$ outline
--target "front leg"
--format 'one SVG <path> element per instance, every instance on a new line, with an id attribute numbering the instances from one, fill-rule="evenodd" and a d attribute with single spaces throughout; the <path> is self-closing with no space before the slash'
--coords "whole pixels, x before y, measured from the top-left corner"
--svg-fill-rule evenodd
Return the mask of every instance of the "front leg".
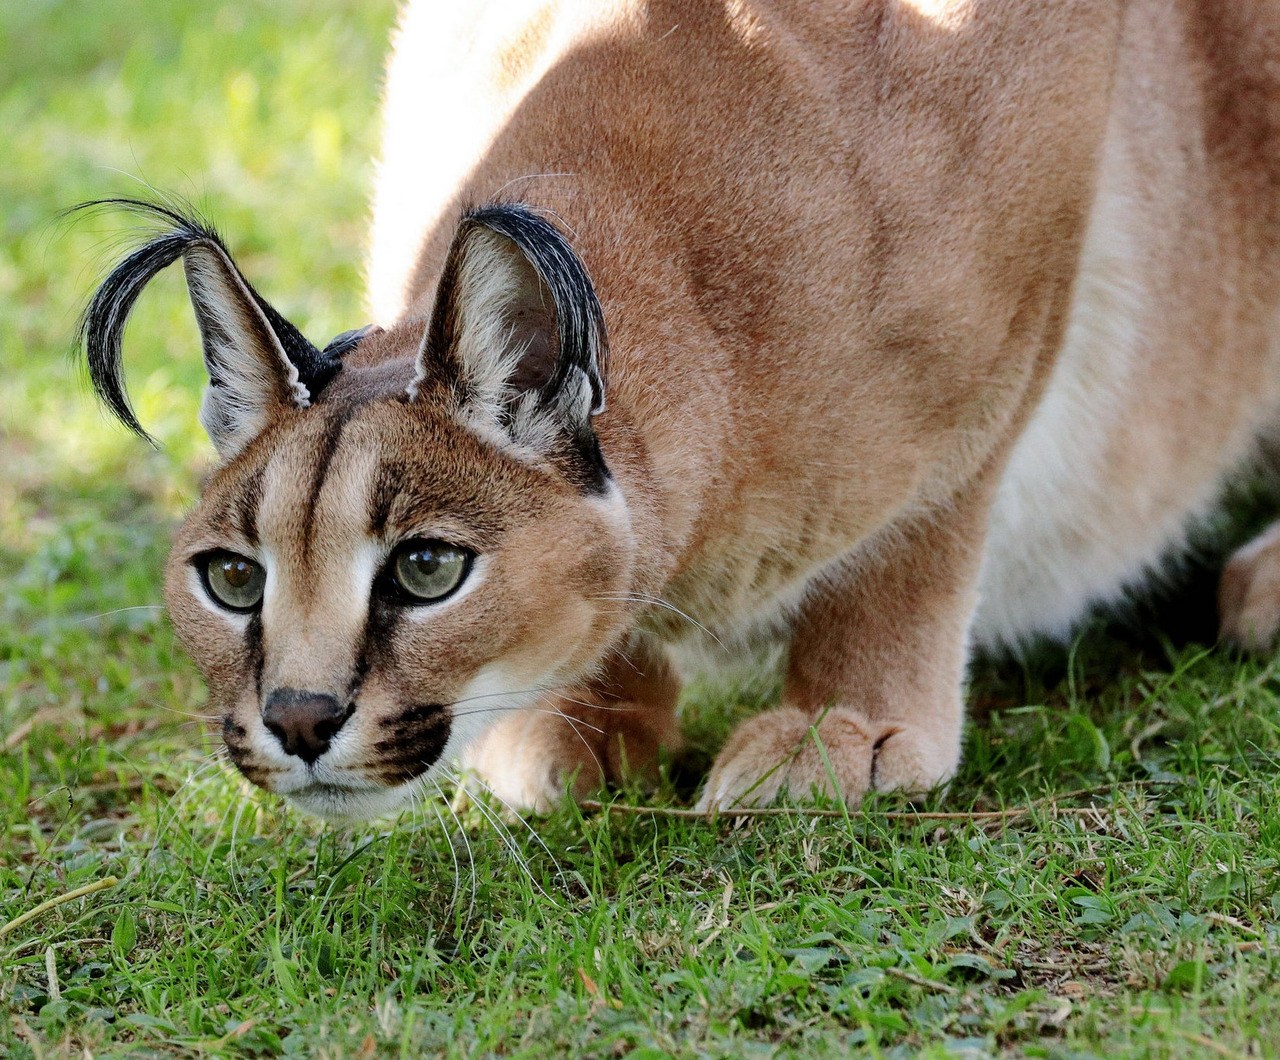
<path id="1" fill-rule="evenodd" d="M 502 719 L 484 733 L 463 760 L 498 798 L 513 808 L 544 812 L 557 805 L 567 790 L 577 799 L 583 799 L 607 783 L 617 783 L 629 777 L 655 779 L 660 749 L 678 750 L 681 735 L 675 713 L 680 687 L 676 675 L 660 648 L 635 638 L 624 651 L 612 652 L 595 678 Z"/>
<path id="2" fill-rule="evenodd" d="M 959 763 L 963 715 L 962 689 L 985 523 L 985 505 L 977 498 L 906 528 L 893 530 L 813 580 L 793 626 L 788 668 L 781 705 L 741 724 L 718 755 L 699 804 L 703 810 L 772 802 L 785 792 L 798 799 L 816 792 L 840 796 L 853 805 L 869 790 L 927 790 L 950 778 Z"/>

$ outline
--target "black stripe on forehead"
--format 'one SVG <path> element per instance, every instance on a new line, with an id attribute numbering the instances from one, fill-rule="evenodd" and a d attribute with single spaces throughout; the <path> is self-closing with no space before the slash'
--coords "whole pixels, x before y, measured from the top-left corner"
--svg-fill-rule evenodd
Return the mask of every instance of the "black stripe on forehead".
<path id="1" fill-rule="evenodd" d="M 403 483 L 395 463 L 383 460 L 379 464 L 372 482 L 368 504 L 370 515 L 370 532 L 375 537 L 381 537 L 384 533 L 391 515 L 392 508 L 401 494 Z"/>
<path id="2" fill-rule="evenodd" d="M 240 534 L 249 545 L 256 547 L 259 543 L 257 520 L 263 497 L 262 489 L 265 472 L 265 466 L 260 466 L 252 471 L 241 487 L 237 506 L 236 521 Z"/>
<path id="3" fill-rule="evenodd" d="M 307 496 L 302 526 L 302 540 L 307 546 L 311 542 L 319 499 L 341 440 L 343 430 L 358 410 L 359 405 L 344 406 L 330 418 L 318 443 L 311 487 Z"/>

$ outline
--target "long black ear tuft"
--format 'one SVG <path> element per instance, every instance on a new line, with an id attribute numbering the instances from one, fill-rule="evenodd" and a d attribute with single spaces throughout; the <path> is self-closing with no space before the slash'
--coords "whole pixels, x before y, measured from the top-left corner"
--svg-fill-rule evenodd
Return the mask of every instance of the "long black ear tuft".
<path id="1" fill-rule="evenodd" d="M 274 400 L 305 407 L 341 367 L 341 360 L 316 349 L 293 325 L 282 317 L 241 275 L 219 234 L 205 222 L 169 206 L 129 199 L 104 199 L 78 205 L 72 212 L 115 207 L 138 213 L 159 224 L 160 231 L 113 269 L 95 293 L 80 321 L 79 332 L 94 389 L 109 410 L 129 429 L 151 442 L 131 407 L 122 373 L 122 340 L 126 320 L 143 288 L 159 272 L 182 257 L 186 261 L 188 285 L 201 331 L 210 382 L 202 417 L 218 449 L 226 455 L 242 445 L 247 431 L 261 424 L 254 416 Z"/>

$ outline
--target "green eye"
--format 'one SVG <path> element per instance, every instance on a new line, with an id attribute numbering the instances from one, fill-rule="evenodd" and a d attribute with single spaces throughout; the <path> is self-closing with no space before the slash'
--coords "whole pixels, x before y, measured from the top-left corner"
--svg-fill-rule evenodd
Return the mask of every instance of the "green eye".
<path id="1" fill-rule="evenodd" d="M 264 594 L 266 577 L 264 569 L 258 564 L 244 557 L 228 552 L 215 552 L 202 557 L 198 562 L 207 591 L 216 602 L 229 609 L 236 611 L 251 611 L 260 604 Z"/>
<path id="2" fill-rule="evenodd" d="M 468 572 L 472 556 L 467 550 L 438 541 L 413 541 L 401 546 L 394 555 L 390 570 L 393 581 L 402 592 L 416 601 L 427 602 L 439 600 L 450 594 L 461 584 Z"/>

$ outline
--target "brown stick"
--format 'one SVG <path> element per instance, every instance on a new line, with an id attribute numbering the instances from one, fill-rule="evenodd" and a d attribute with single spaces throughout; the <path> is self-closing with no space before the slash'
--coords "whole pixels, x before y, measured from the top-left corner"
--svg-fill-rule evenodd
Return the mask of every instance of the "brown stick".
<path id="1" fill-rule="evenodd" d="M 0 926 L 0 938 L 4 937 L 24 924 L 55 907 L 78 898 L 113 887 L 119 882 L 116 876 L 108 876 L 47 900 Z"/>
<path id="2" fill-rule="evenodd" d="M 883 970 L 888 974 L 901 979 L 914 985 L 953 996 L 961 992 L 958 988 L 942 982 L 926 978 L 896 967 L 890 967 Z"/>
<path id="3" fill-rule="evenodd" d="M 794 816 L 805 817 L 875 819 L 914 821 L 947 821 L 968 822 L 1003 821 L 1031 815 L 1038 809 L 1046 809 L 1056 816 L 1086 816 L 1109 808 L 1095 805 L 1084 807 L 1059 807 L 1054 804 L 1059 800 L 1100 794 L 1117 788 L 1100 788 L 1080 789 L 1044 797 L 1023 806 L 991 811 L 874 811 L 798 806 L 729 808 L 706 811 L 674 807 L 641 806 L 585 800 L 580 803 L 582 809 L 627 815 L 637 815 L 709 821 L 719 818 L 745 818 Z M 1144 780 L 1132 782 L 1131 787 L 1145 787 L 1154 782 Z"/>

